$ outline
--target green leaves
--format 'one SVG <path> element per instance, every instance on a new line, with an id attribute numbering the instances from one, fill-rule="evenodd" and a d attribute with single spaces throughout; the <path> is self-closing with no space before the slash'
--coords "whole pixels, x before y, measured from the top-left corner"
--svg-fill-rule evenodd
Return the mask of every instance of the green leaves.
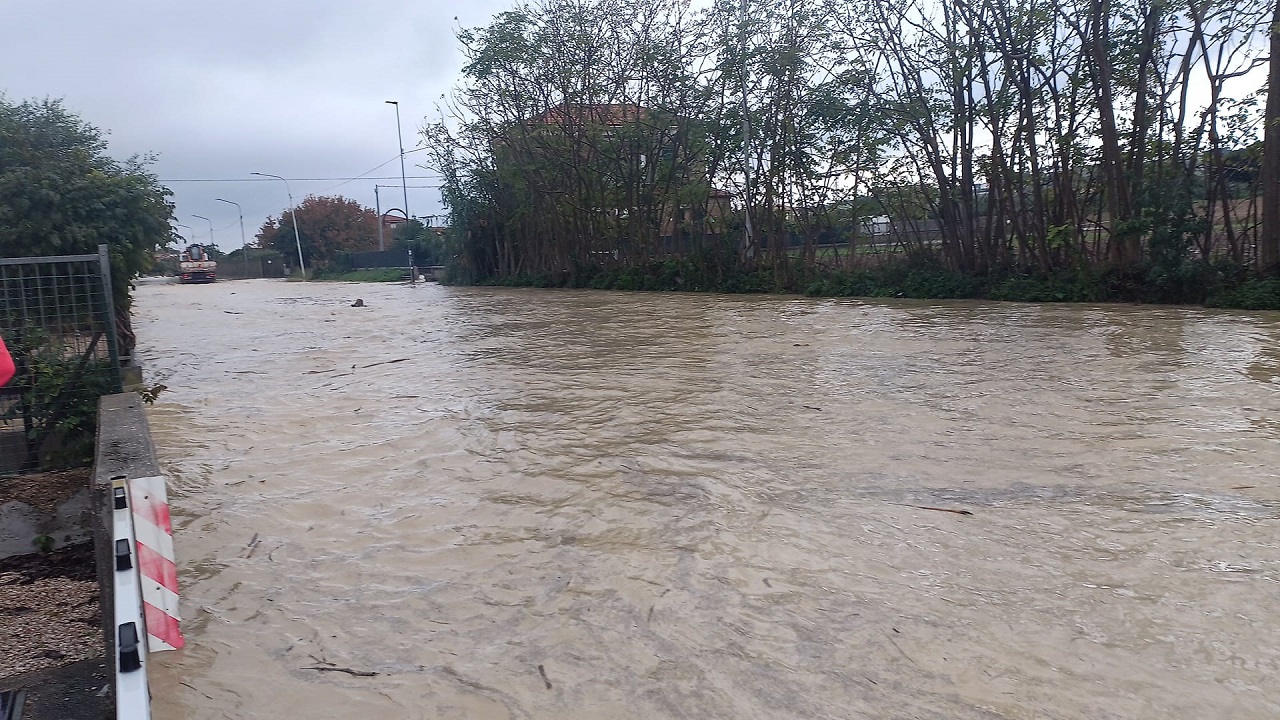
<path id="1" fill-rule="evenodd" d="M 754 235 L 738 258 L 745 266 L 768 260 L 782 268 L 788 246 L 804 246 L 805 262 L 821 267 L 816 246 L 848 247 L 841 264 L 857 264 L 856 244 L 890 239 L 858 237 L 869 216 L 889 216 L 893 244 L 976 275 L 1120 266 L 1131 272 L 1154 264 L 1174 275 L 1194 252 L 1202 263 L 1220 252 L 1243 264 L 1258 233 L 1249 209 L 1236 203 L 1265 172 L 1233 150 L 1256 140 L 1259 110 L 1240 89 L 1261 58 L 1260 36 L 1275 5 L 1261 2 L 1167 4 L 1133 0 L 888 0 L 716 0 L 693 10 L 678 0 L 535 0 L 459 36 L 470 59 L 457 92 L 456 122 L 432 129 L 431 141 L 470 276 L 574 274 L 579 266 L 626 267 L 685 252 L 699 232 L 724 233 L 749 210 Z M 640 122 L 575 122 L 585 108 L 639 106 L 649 115 Z M 658 141 L 656 118 L 680 126 L 669 145 Z M 692 214 L 680 229 L 670 218 L 687 211 Z M 720 222 L 705 222 L 718 201 Z"/>
<path id="2" fill-rule="evenodd" d="M 276 249 L 291 264 L 296 261 L 299 242 L 308 270 L 326 270 L 340 252 L 377 250 L 377 218 L 375 212 L 353 200 L 340 196 L 308 196 L 296 208 L 283 211 L 279 219 L 269 218 L 259 231 L 257 237 L 261 247 Z M 294 234 L 294 211 L 296 215 L 298 238 Z"/>
<path id="3" fill-rule="evenodd" d="M 100 131 L 64 108 L 60 100 L 11 102 L 0 96 L 0 256 L 39 256 L 92 253 L 100 243 L 109 244 L 116 306 L 124 311 L 130 304 L 128 280 L 149 268 L 154 250 L 168 241 L 173 207 L 169 200 L 170 194 L 146 168 L 150 158 L 132 158 L 119 162 L 106 154 L 106 143 Z"/>

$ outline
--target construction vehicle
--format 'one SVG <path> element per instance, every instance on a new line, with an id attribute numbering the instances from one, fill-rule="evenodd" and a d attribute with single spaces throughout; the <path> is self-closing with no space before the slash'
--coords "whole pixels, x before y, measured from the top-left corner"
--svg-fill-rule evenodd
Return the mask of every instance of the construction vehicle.
<path id="1" fill-rule="evenodd" d="M 216 272 L 217 264 L 210 256 L 207 249 L 203 246 L 198 244 L 191 244 L 180 254 L 179 271 L 179 282 L 184 284 L 191 283 L 211 283 L 216 281 Z"/>

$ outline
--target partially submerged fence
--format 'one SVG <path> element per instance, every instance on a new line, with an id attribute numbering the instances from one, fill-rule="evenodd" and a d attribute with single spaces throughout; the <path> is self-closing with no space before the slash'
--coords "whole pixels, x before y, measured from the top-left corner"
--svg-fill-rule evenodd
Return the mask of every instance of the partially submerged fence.
<path id="1" fill-rule="evenodd" d="M 120 392 L 120 370 L 107 245 L 100 245 L 97 254 L 46 257 L 0 258 L 0 333 L 14 358 L 16 373 L 12 381 L 0 391 L 0 473 L 79 463 L 92 455 L 94 430 L 99 396 Z"/>
<path id="2" fill-rule="evenodd" d="M 392 250 L 357 252 L 341 252 L 336 255 L 333 266 L 345 271 L 363 269 L 386 268 L 395 268 L 408 269 L 413 263 L 412 253 L 404 249 L 396 249 Z"/>

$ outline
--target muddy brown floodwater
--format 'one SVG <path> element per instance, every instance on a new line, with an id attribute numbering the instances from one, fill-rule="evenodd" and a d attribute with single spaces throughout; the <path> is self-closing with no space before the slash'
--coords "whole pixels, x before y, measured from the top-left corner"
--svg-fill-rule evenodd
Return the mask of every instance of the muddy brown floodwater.
<path id="1" fill-rule="evenodd" d="M 187 649 L 154 657 L 153 691 L 160 720 L 234 718 L 698 719 L 883 718 L 1278 718 L 1280 707 L 1280 315 L 1146 307 L 832 300 L 244 281 L 206 286 L 142 285 L 134 320 L 149 381 L 169 386 L 149 414 L 174 506 Z"/>

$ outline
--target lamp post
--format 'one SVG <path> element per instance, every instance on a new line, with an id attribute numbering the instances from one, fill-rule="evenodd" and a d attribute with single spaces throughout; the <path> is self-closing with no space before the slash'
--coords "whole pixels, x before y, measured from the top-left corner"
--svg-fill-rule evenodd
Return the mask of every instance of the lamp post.
<path id="1" fill-rule="evenodd" d="M 270 174 L 255 172 L 250 174 L 278 179 L 285 183 L 291 209 L 291 213 L 295 236 L 295 241 L 298 254 L 300 271 L 304 280 L 306 279 L 306 270 L 300 243 L 300 238 L 296 216 L 296 209 L 293 202 L 290 188 L 286 179 L 281 176 Z"/>
<path id="2" fill-rule="evenodd" d="M 214 246 L 215 244 L 213 234 L 213 228 L 211 220 L 207 217 L 193 214 L 192 217 L 201 219 L 205 219 L 209 226 L 210 234 L 209 245 Z"/>
<path id="3" fill-rule="evenodd" d="M 194 245 L 194 232 L 191 226 L 179 223 L 174 223 L 175 227 L 180 227 L 187 228 L 189 232 L 190 236 L 190 242 Z"/>
<path id="4" fill-rule="evenodd" d="M 399 106 L 397 101 L 389 100 L 385 103 L 394 105 L 396 110 L 397 130 L 400 154 L 400 161 L 402 172 L 402 188 L 405 214 L 408 218 L 407 189 L 407 181 L 404 162 L 404 153 L 400 119 Z"/>
<path id="5" fill-rule="evenodd" d="M 238 208 L 239 221 L 242 237 L 242 251 L 245 256 L 245 279 L 249 279 L 249 260 L 246 237 L 243 222 L 243 216 L 242 209 L 239 204 L 233 201 L 217 198 L 216 201 L 222 202 L 234 205 Z"/>

